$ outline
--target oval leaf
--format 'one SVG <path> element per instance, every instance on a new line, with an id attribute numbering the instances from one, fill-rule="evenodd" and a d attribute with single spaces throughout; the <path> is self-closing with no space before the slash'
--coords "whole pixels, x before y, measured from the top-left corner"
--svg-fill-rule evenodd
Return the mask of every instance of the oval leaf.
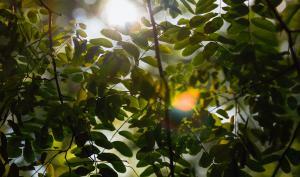
<path id="1" fill-rule="evenodd" d="M 100 31 L 102 32 L 101 33 L 106 37 L 116 41 L 121 41 L 122 39 L 122 37 L 120 33 L 115 30 L 108 29 L 104 29 Z"/>

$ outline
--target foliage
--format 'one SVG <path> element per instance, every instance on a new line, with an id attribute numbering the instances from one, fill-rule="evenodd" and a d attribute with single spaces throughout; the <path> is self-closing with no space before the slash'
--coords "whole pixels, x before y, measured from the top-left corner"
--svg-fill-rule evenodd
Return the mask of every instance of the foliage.
<path id="1" fill-rule="evenodd" d="M 300 163 L 300 148 L 293 145 L 299 136 L 300 95 L 299 34 L 300 25 L 296 22 L 299 15 L 300 1 L 287 1 L 286 6 L 281 14 L 276 9 L 283 0 L 255 0 L 252 4 L 244 0 L 224 0 L 225 5 L 219 4 L 214 0 L 161 0 L 152 2 L 153 10 L 145 0 L 145 6 L 153 15 L 165 11 L 178 22 L 162 21 L 156 24 L 154 18 L 143 18 L 137 30 L 129 26 L 125 29 L 101 29 L 102 38 L 89 39 L 85 31 L 85 24 L 73 22 L 63 27 L 55 23 L 55 19 L 59 14 L 42 1 L 14 0 L 0 3 L 0 119 L 1 123 L 0 164 L 0 172 L 1 176 L 16 177 L 26 170 L 41 176 L 94 176 L 111 177 L 121 175 L 132 168 L 136 176 L 196 176 L 200 170 L 207 171 L 206 177 L 258 176 L 266 171 L 274 177 L 281 172 L 299 174 L 295 169 Z M 172 106 L 172 97 L 191 88 L 197 89 L 199 95 L 195 107 L 190 112 L 181 112 Z M 141 65 L 147 63 L 151 69 L 159 69 L 159 74 L 151 72 Z M 185 58 L 172 65 L 172 56 Z M 128 161 L 133 156 L 137 159 L 136 167 Z M 188 155 L 197 157 L 197 163 L 188 159 Z M 125 138 L 129 141 L 113 140 L 116 136 Z M 138 175 L 134 169 L 145 167 Z M 57 158 L 64 162 L 55 164 Z M 57 168 L 62 168 L 63 172 L 57 172 Z M 120 84 L 125 89 L 117 89 Z"/>

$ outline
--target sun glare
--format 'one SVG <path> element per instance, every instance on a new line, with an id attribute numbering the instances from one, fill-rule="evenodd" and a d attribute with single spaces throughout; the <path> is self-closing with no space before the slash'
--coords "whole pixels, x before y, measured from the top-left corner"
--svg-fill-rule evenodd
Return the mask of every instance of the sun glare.
<path id="1" fill-rule="evenodd" d="M 187 112 L 185 111 L 190 111 L 194 108 L 197 103 L 197 101 L 199 97 L 199 91 L 196 89 L 191 88 L 187 90 L 178 94 L 176 94 L 172 102 L 172 106 L 177 109 L 181 111 Z"/>
<path id="2" fill-rule="evenodd" d="M 108 0 L 103 13 L 105 19 L 109 25 L 116 26 L 123 26 L 127 23 L 131 23 L 135 22 L 139 20 L 138 9 L 135 4 L 128 0 Z"/>

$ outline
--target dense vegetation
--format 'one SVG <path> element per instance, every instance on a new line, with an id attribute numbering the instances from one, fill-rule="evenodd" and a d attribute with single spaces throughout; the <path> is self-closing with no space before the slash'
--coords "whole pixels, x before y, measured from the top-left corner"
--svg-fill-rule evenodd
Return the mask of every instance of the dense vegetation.
<path id="1" fill-rule="evenodd" d="M 283 2 L 279 0 L 223 0 L 223 5 L 213 0 L 148 0 L 143 2 L 148 15 L 142 19 L 140 24 L 128 24 L 126 29 L 105 28 L 101 30 L 102 38 L 89 39 L 85 31 L 85 24 L 72 21 L 67 25 L 57 24 L 55 20 L 61 14 L 46 1 L 16 0 L 0 1 L 0 138 L 0 175 L 10 177 L 35 175 L 52 177 L 100 176 L 105 177 L 124 176 L 125 171 L 132 171 L 131 176 L 180 176 L 198 176 L 203 173 L 210 177 L 224 177 L 279 176 L 283 174 L 300 176 L 300 150 L 299 142 L 300 124 L 300 88 L 299 33 L 300 28 L 299 17 L 300 2 L 296 0 Z M 162 12 L 166 13 L 175 20 L 169 21 L 157 21 L 155 15 Z M 181 103 L 180 97 L 183 92 L 193 101 L 191 107 L 186 107 L 187 102 Z M 276 8 L 282 3 L 286 4 L 280 9 Z"/>

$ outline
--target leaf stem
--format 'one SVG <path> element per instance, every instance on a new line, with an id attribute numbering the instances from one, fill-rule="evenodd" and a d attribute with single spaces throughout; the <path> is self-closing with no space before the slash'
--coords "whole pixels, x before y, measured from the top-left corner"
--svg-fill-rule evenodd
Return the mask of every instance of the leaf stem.
<path id="1" fill-rule="evenodd" d="M 162 63 L 160 55 L 159 43 L 158 38 L 158 32 L 156 27 L 156 23 L 154 18 L 154 14 L 152 8 L 150 0 L 147 0 L 147 4 L 151 22 L 152 26 L 153 35 L 154 41 L 155 55 L 157 59 L 159 73 L 162 83 L 165 88 L 165 93 L 164 116 L 164 120 L 166 123 L 167 139 L 169 155 L 170 165 L 169 163 L 170 172 L 170 176 L 173 177 L 175 176 L 174 171 L 174 159 L 171 134 L 170 124 L 170 120 L 168 108 L 170 103 L 170 89 L 168 85 L 168 83 L 163 70 Z"/>

